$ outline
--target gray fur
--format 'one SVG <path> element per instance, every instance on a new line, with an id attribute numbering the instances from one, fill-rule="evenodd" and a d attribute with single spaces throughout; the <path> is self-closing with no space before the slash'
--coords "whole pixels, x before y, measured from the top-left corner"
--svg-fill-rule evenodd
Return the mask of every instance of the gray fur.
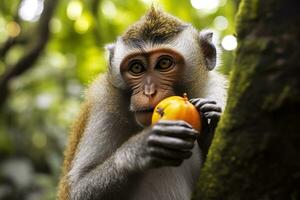
<path id="1" fill-rule="evenodd" d="M 134 156 L 136 151 L 140 137 L 144 132 L 136 124 L 133 118 L 128 112 L 128 107 L 125 107 L 126 103 L 126 98 L 105 80 L 106 75 L 95 82 L 88 93 L 88 98 L 92 99 L 93 105 L 91 112 L 91 116 L 80 144 L 70 172 L 69 173 L 71 199 L 132 199 L 136 200 L 145 199 L 184 200 L 190 199 L 201 168 L 201 153 L 198 145 L 195 145 L 192 157 L 186 160 L 178 167 L 164 167 L 151 169 L 144 171 L 140 171 L 143 167 L 143 163 L 139 162 L 141 166 L 134 165 L 138 159 Z M 210 91 L 195 92 L 190 95 L 206 98 L 221 100 L 220 104 L 225 105 L 224 101 L 225 97 L 224 79 L 215 74 L 207 77 L 212 78 L 208 82 L 212 84 L 209 88 Z M 101 100 L 98 99 L 101 95 Z"/>

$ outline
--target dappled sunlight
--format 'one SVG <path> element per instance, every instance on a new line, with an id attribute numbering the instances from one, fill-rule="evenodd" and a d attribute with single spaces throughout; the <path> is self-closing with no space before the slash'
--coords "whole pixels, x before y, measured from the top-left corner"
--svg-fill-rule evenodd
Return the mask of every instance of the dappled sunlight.
<path id="1" fill-rule="evenodd" d="M 218 31 L 222 31 L 227 29 L 228 27 L 228 21 L 226 17 L 222 16 L 217 16 L 214 20 L 214 26 Z"/>
<path id="2" fill-rule="evenodd" d="M 105 0 L 107 1 L 103 1 L 101 5 L 101 10 L 105 17 L 110 18 L 108 19 L 113 19 L 115 18 L 117 14 L 117 10 L 114 3 L 111 1 Z"/>
<path id="3" fill-rule="evenodd" d="M 21 31 L 21 29 L 18 23 L 14 21 L 9 21 L 11 22 L 7 23 L 6 27 L 8 34 L 9 37 L 14 37 L 12 38 L 19 36 L 19 35 Z"/>
<path id="4" fill-rule="evenodd" d="M 88 14 L 84 14 L 82 15 L 76 19 L 76 20 L 74 24 L 74 28 L 77 33 L 82 34 L 86 33 L 90 27 L 91 25 L 91 19 L 89 15 Z"/>
<path id="5" fill-rule="evenodd" d="M 226 50 L 231 51 L 235 49 L 236 49 L 237 45 L 237 41 L 236 37 L 235 37 L 232 35 L 226 35 L 222 40 L 221 45 L 222 43 L 222 47 Z"/>
<path id="6" fill-rule="evenodd" d="M 218 9 L 220 7 L 225 5 L 226 4 L 226 0 L 189 0 L 191 1 L 191 5 L 196 9 L 200 10 L 204 12 L 204 14 L 211 14 L 215 13 Z"/>
<path id="7" fill-rule="evenodd" d="M 77 0 L 73 0 L 71 1 L 70 1 L 67 7 L 67 10 L 66 10 L 68 18 L 72 20 L 76 20 L 77 19 L 81 16 L 83 8 L 83 6 L 81 2 L 82 1 Z"/>
<path id="8" fill-rule="evenodd" d="M 23 2 L 22 0 L 21 6 L 19 10 L 19 16 L 24 20 L 28 21 L 33 22 L 38 20 L 43 10 L 44 5 L 43 7 L 44 0 L 24 0 Z"/>

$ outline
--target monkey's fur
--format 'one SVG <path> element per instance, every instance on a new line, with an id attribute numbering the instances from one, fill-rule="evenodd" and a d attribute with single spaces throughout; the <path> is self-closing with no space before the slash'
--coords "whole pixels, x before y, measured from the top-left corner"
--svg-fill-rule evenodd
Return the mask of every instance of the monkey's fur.
<path id="1" fill-rule="evenodd" d="M 170 15 L 166 15 L 165 13 L 161 12 L 159 12 L 153 8 L 147 13 L 149 14 L 145 15 L 143 20 L 139 21 L 131 26 L 125 33 L 122 37 L 125 42 L 135 41 L 139 40 L 144 41 L 156 41 L 154 42 L 165 40 L 172 37 L 176 35 L 182 31 L 186 25 L 184 24 L 176 18 Z"/>
<path id="2" fill-rule="evenodd" d="M 210 141 L 200 141 L 192 149 L 193 155 L 177 167 L 167 166 L 145 169 L 146 162 L 135 156 L 140 149 L 139 142 L 150 128 L 141 128 L 136 122 L 133 113 L 129 111 L 130 101 L 130 92 L 120 74 L 119 67 L 123 58 L 130 53 L 138 51 L 145 51 L 152 48 L 163 47 L 171 48 L 180 52 L 186 60 L 186 70 L 178 88 L 178 92 L 187 92 L 190 98 L 207 98 L 218 102 L 222 108 L 225 104 L 225 91 L 226 81 L 222 76 L 211 70 L 216 65 L 215 50 L 211 42 L 211 34 L 198 33 L 191 25 L 184 23 L 178 19 L 152 7 L 148 13 L 139 21 L 128 29 L 123 36 L 119 38 L 115 44 L 107 47 L 110 52 L 110 64 L 109 71 L 96 79 L 86 92 L 86 100 L 82 107 L 78 118 L 75 122 L 70 134 L 64 160 L 62 177 L 59 186 L 58 199 L 62 200 L 73 199 L 155 199 L 167 200 L 176 199 L 181 200 L 190 199 L 196 182 L 199 176 L 199 171 L 212 136 L 198 139 Z M 203 148 L 200 148 L 202 142 Z"/>

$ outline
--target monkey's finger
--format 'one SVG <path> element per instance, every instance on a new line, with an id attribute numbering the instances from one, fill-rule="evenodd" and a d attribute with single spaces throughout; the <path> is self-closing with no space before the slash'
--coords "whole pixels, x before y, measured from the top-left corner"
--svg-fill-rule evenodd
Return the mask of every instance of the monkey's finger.
<path id="1" fill-rule="evenodd" d="M 150 135 L 148 139 L 148 145 L 151 146 L 163 147 L 173 149 L 189 150 L 193 148 L 194 146 L 194 140 L 185 140 L 177 138 L 165 136 L 151 135 Z"/>
<path id="2" fill-rule="evenodd" d="M 188 100 L 193 104 L 199 101 L 205 101 L 205 99 L 203 98 L 195 98 Z"/>
<path id="3" fill-rule="evenodd" d="M 186 159 L 191 157 L 192 153 L 191 151 L 187 151 L 175 150 L 163 148 L 157 147 L 150 147 L 149 150 L 150 155 L 160 158 L 173 159 Z"/>
<path id="4" fill-rule="evenodd" d="M 214 100 L 202 98 L 195 98 L 188 100 L 192 103 L 201 102 L 205 103 L 206 102 L 216 102 Z"/>
<path id="5" fill-rule="evenodd" d="M 214 119 L 219 119 L 221 115 L 221 113 L 219 112 L 214 111 L 210 112 L 205 112 L 204 115 L 206 118 L 216 120 Z"/>
<path id="6" fill-rule="evenodd" d="M 199 98 L 197 99 L 193 100 L 195 99 L 190 100 L 190 101 L 195 107 L 199 108 L 203 106 L 205 104 L 209 104 L 207 103 L 212 104 L 216 104 L 216 101 L 203 99 Z"/>
<path id="7" fill-rule="evenodd" d="M 223 112 L 222 111 L 221 107 L 218 106 L 214 104 L 211 104 L 207 103 L 200 107 L 200 111 L 204 113 L 207 112 L 215 111 L 219 112 Z"/>
<path id="8" fill-rule="evenodd" d="M 179 138 L 189 138 L 193 140 L 195 140 L 197 136 L 198 133 L 199 132 L 194 129 L 180 126 L 155 126 L 154 128 L 153 126 L 153 131 L 155 134 L 167 136 Z"/>
<path id="9" fill-rule="evenodd" d="M 158 120 L 160 121 L 156 124 L 158 125 L 173 126 L 181 126 L 189 128 L 192 128 L 192 126 L 188 123 L 182 120 Z"/>

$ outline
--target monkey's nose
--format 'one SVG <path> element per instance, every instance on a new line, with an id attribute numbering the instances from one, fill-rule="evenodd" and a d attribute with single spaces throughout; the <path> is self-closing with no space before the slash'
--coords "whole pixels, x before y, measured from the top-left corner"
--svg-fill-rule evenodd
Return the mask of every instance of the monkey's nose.
<path id="1" fill-rule="evenodd" d="M 154 96 L 156 93 L 156 89 L 154 84 L 153 83 L 149 85 L 148 84 L 146 85 L 145 86 L 143 93 L 145 95 L 150 98 Z"/>

